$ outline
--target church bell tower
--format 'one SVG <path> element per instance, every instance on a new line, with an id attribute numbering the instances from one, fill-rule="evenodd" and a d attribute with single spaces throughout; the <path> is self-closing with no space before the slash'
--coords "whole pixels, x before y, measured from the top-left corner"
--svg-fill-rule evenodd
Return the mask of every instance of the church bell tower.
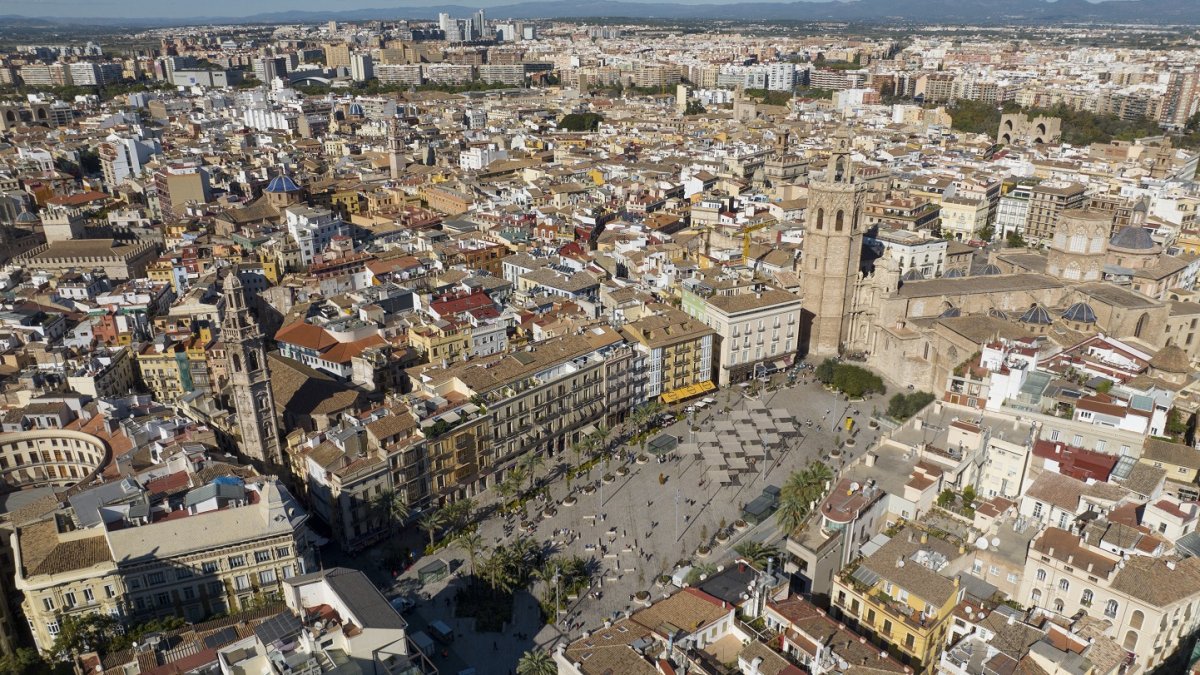
<path id="1" fill-rule="evenodd" d="M 268 470 L 281 467 L 281 454 L 275 407 L 261 329 L 248 308 L 244 289 L 235 271 L 230 270 L 224 281 L 224 317 L 221 334 L 226 350 L 227 367 L 234 401 L 237 425 L 240 435 L 239 452 L 260 467 Z"/>
<path id="2" fill-rule="evenodd" d="M 803 305 L 807 322 L 807 354 L 821 356 L 839 355 L 851 340 L 850 331 L 855 291 L 859 278 L 862 245 L 865 190 L 856 180 L 851 162 L 851 139 L 848 130 L 841 129 L 833 136 L 833 151 L 823 179 L 810 184 L 803 247 L 802 274 Z"/>

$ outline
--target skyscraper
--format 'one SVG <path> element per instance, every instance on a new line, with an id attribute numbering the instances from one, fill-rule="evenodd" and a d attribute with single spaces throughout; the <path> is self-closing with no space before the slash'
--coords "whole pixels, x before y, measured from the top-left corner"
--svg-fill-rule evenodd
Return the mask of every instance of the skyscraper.
<path id="1" fill-rule="evenodd" d="M 471 21 L 472 25 L 471 30 L 472 38 L 477 39 L 482 39 L 488 37 L 484 33 L 486 24 L 485 13 L 484 9 L 479 9 L 473 16 Z"/>
<path id="2" fill-rule="evenodd" d="M 817 355 L 837 355 L 851 339 L 849 332 L 855 289 L 859 274 L 863 231 L 862 214 L 865 204 L 865 193 L 862 185 L 856 182 L 850 156 L 850 136 L 847 130 L 841 129 L 833 137 L 833 152 L 823 180 L 814 182 L 810 185 L 803 253 L 802 289 L 805 315 L 809 319 L 807 353 Z"/>
<path id="3" fill-rule="evenodd" d="M 234 401 L 237 425 L 240 436 L 239 450 L 248 459 L 262 467 L 269 469 L 280 466 L 281 458 L 275 406 L 261 330 L 257 321 L 250 313 L 243 287 L 235 271 L 229 271 L 224 282 L 224 317 L 221 336 L 226 348 L 227 367 Z"/>

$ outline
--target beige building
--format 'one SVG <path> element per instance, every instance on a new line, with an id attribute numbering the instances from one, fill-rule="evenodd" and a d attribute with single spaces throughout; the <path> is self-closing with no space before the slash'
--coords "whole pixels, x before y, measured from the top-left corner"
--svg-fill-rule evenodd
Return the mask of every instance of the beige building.
<path id="1" fill-rule="evenodd" d="M 648 359 L 648 377 L 645 393 L 647 401 L 661 396 L 664 402 L 671 402 L 713 390 L 712 377 L 713 344 L 715 331 L 679 310 L 669 309 L 659 314 L 646 317 L 625 325 L 621 330 Z"/>
<path id="2" fill-rule="evenodd" d="M 181 616 L 193 621 L 246 607 L 257 597 L 277 597 L 284 579 L 307 572 L 312 562 L 306 526 L 307 515 L 276 479 L 263 479 L 243 484 L 238 478 L 198 485 L 180 496 L 152 504 L 150 495 L 161 495 L 134 481 L 114 482 L 74 496 L 69 507 L 45 514 L 40 519 L 17 524 L 11 540 L 16 566 L 15 588 L 24 595 L 22 606 L 39 650 L 45 653 L 53 646 L 64 614 L 109 614 L 134 623 L 165 616 Z M 197 475 L 182 471 L 157 479 L 182 482 L 183 487 L 198 480 Z"/>

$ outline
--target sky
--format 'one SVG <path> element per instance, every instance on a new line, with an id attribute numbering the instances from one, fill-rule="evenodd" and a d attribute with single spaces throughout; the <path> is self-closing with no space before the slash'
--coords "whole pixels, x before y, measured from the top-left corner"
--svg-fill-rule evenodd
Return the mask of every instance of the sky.
<path id="1" fill-rule="evenodd" d="M 428 8 L 432 5 L 460 5 L 470 7 L 483 7 L 516 4 L 527 0 L 84 0 L 0 0 L 0 16 L 11 15 L 38 17 L 177 18 L 210 17 L 237 17 L 288 10 L 321 11 L 348 11 L 362 9 L 412 7 Z M 625 2 L 659 2 L 690 5 L 709 4 L 728 4 L 732 0 L 621 0 Z M 757 2 L 823 1 L 819 0 L 744 0 Z"/>
<path id="2" fill-rule="evenodd" d="M 178 0 L 0 0 L 0 15 L 14 15 L 44 17 L 138 17 L 171 18 L 206 16 L 234 17 L 289 10 L 320 11 L 346 11 L 377 8 L 418 7 L 424 8 L 433 5 L 459 5 L 471 7 L 483 7 L 514 4 L 525 0 L 438 0 L 431 2 L 424 0 Z M 667 2 L 675 4 L 723 4 L 729 0 L 621 0 L 628 2 Z M 795 0 L 754 0 L 763 2 L 788 1 Z"/>

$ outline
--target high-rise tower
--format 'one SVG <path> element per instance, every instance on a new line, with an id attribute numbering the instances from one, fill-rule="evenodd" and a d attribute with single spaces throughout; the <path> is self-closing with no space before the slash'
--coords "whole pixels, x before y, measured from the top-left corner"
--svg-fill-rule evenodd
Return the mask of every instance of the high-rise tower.
<path id="1" fill-rule="evenodd" d="M 226 277 L 223 290 L 225 305 L 221 336 L 226 348 L 227 367 L 235 406 L 237 426 L 241 435 L 240 451 L 246 458 L 267 469 L 279 467 L 281 462 L 280 446 L 275 407 L 261 329 L 249 310 L 242 285 L 235 271 L 230 271 Z"/>
<path id="2" fill-rule="evenodd" d="M 862 244 L 865 192 L 862 185 L 856 182 L 850 156 L 851 140 L 848 130 L 842 129 L 834 134 L 832 156 L 823 179 L 810 183 L 803 252 L 802 288 L 805 313 L 810 322 L 807 328 L 807 353 L 817 355 L 838 355 L 850 341 L 851 315 L 855 290 L 859 277 Z"/>

